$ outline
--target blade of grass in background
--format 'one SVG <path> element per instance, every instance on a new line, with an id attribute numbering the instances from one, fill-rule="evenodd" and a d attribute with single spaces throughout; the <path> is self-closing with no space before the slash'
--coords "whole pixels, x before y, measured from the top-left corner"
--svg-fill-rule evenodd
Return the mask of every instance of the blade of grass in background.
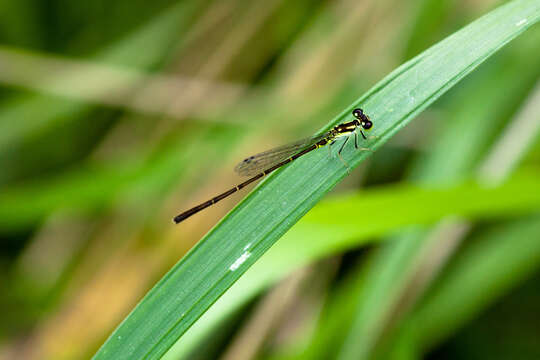
<path id="1" fill-rule="evenodd" d="M 55 129 L 60 125 L 83 118 L 79 115 L 89 112 L 91 107 L 86 104 L 50 96 L 32 94 L 25 96 L 19 96 L 4 102 L 0 115 L 0 156 L 6 158 L 2 161 L 10 162 L 10 158 L 6 156 L 15 147 L 36 136 Z M 133 34 L 96 52 L 92 58 L 100 62 L 149 69 L 157 65 L 172 50 L 171 45 L 178 37 L 178 33 L 186 30 L 191 17 L 198 6 L 198 2 L 183 2 L 168 9 Z M 9 121 L 12 119 L 18 119 L 18 121 Z"/>
<path id="2" fill-rule="evenodd" d="M 140 196 L 150 193 L 158 193 L 164 189 L 164 185 L 176 182 L 186 175 L 186 164 L 203 152 L 204 138 L 211 138 L 217 145 L 216 152 L 208 155 L 214 158 L 224 151 L 218 151 L 219 145 L 224 146 L 229 143 L 234 131 L 222 127 L 219 131 L 209 129 L 204 131 L 200 128 L 201 132 L 197 138 L 181 141 L 177 140 L 181 135 L 171 136 L 173 141 L 157 149 L 146 158 L 142 157 L 128 161 L 124 160 L 98 166 L 87 164 L 75 170 L 50 179 L 43 179 L 18 186 L 13 186 L 0 192 L 0 229 L 5 232 L 14 231 L 30 224 L 36 223 L 52 212 L 68 209 L 76 209 L 80 211 L 93 211 L 113 202 L 124 194 L 136 188 Z"/>
<path id="3" fill-rule="evenodd" d="M 540 210 L 540 194 L 536 195 L 540 187 L 538 180 L 538 170 L 517 175 L 501 186 L 491 188 L 471 183 L 457 185 L 449 188 L 434 190 L 423 189 L 410 185 L 387 186 L 381 189 L 373 189 L 354 194 L 338 196 L 328 200 L 323 200 L 308 213 L 237 282 L 224 294 L 171 349 L 167 354 L 169 359 L 185 358 L 197 348 L 198 342 L 214 328 L 219 321 L 246 303 L 259 293 L 296 269 L 322 258 L 372 242 L 380 236 L 387 235 L 406 225 L 419 224 L 430 224 L 446 216 L 451 215 L 472 219 L 505 218 L 514 214 Z M 343 316 L 332 315 L 328 318 L 334 323 L 338 320 L 351 319 L 351 304 L 345 307 L 348 311 L 344 311 L 341 301 L 337 307 Z M 369 214 L 370 220 L 359 226 L 356 219 L 346 215 L 361 212 Z M 323 354 L 324 342 L 314 341 L 318 348 L 311 353 Z M 330 335 L 328 328 L 334 328 L 323 322 L 322 330 Z M 513 196 L 520 188 L 525 195 L 518 197 Z M 469 202 L 460 201 L 465 196 Z M 351 290 L 347 289 L 346 294 L 351 295 Z M 422 204 L 422 206 L 411 206 L 411 204 Z M 343 323 L 338 326 L 343 329 Z"/>
<path id="4" fill-rule="evenodd" d="M 457 329 L 472 319 L 507 292 L 538 271 L 540 264 L 540 247 L 537 239 L 540 232 L 538 215 L 502 224 L 470 239 L 473 245 L 462 250 L 438 279 L 437 285 L 427 294 L 426 299 L 419 304 L 418 309 L 405 319 L 398 332 L 390 341 L 386 340 L 382 353 L 376 353 L 374 357 L 386 355 L 393 359 L 409 354 L 409 358 L 419 358 L 427 351 L 454 334 Z M 361 296 L 366 285 L 368 266 L 363 263 L 358 268 L 353 270 L 333 293 L 321 316 L 320 324 L 310 347 L 298 350 L 296 356 L 275 357 L 275 359 L 313 359 L 323 357 L 341 344 L 343 329 L 351 326 L 351 315 L 356 311 L 355 304 L 351 299 L 356 294 Z"/>
<path id="5" fill-rule="evenodd" d="M 326 152 L 319 151 L 274 174 L 243 201 L 156 285 L 110 337 L 97 354 L 95 358 L 160 358 L 174 343 L 240 276 L 252 264 L 286 231 L 341 179 L 346 176 L 347 171 L 340 162 L 330 158 Z M 451 36 L 396 70 L 353 106 L 361 105 L 374 120 L 377 128 L 372 132 L 379 137 L 371 146 L 377 148 L 421 111 L 498 49 L 538 20 L 540 9 L 538 2 L 523 0 L 513 2 L 501 7 Z M 343 157 L 354 167 L 368 155 L 348 149 Z M 351 106 L 328 125 L 332 125 L 350 118 Z"/>
<path id="6" fill-rule="evenodd" d="M 420 349 L 426 351 L 451 334 L 459 327 L 474 317 L 503 294 L 539 269 L 540 265 L 540 218 L 536 215 L 494 227 L 488 231 L 473 238 L 470 245 L 450 263 L 448 268 L 441 276 L 441 280 L 428 294 L 417 311 L 413 312 L 404 327 L 412 331 Z"/>

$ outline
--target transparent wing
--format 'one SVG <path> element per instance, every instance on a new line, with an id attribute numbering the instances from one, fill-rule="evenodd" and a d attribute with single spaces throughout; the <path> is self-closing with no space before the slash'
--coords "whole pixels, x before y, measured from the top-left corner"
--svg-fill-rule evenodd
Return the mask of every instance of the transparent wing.
<path id="1" fill-rule="evenodd" d="M 242 176 L 251 176 L 256 175 L 273 166 L 298 153 L 319 141 L 327 136 L 327 134 L 323 134 L 323 135 L 302 139 L 295 142 L 278 147 L 246 158 L 235 166 L 235 171 Z"/>

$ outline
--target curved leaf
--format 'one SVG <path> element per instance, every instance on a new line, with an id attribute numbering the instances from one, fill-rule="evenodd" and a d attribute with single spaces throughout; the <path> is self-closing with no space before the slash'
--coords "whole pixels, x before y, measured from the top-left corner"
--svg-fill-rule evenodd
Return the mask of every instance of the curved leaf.
<path id="1" fill-rule="evenodd" d="M 212 230 L 204 238 L 199 244 L 166 274 L 116 330 L 95 356 L 99 359 L 160 358 L 192 324 L 268 249 L 347 174 L 347 168 L 339 161 L 329 156 L 326 150 L 318 150 L 305 156 L 286 167 L 277 171 L 251 193 Z M 540 16 L 540 3 L 535 0 L 518 0 L 500 7 L 449 37 L 395 70 L 365 95 L 330 122 L 327 128 L 351 119 L 350 113 L 354 107 L 361 106 L 376 124 L 372 134 L 378 137 L 368 145 L 375 150 L 403 127 L 415 116 L 501 47 L 536 22 Z M 351 146 L 344 150 L 343 157 L 353 168 L 368 156 L 370 152 L 358 152 Z M 182 226 L 177 230 L 181 241 Z"/>

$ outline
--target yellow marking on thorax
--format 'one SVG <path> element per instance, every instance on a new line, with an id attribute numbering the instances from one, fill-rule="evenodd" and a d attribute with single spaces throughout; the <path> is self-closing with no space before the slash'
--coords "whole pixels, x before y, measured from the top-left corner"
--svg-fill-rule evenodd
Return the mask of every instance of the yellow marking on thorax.
<path id="1" fill-rule="evenodd" d="M 335 134 L 335 138 L 346 136 L 348 136 L 353 132 L 346 132 L 344 133 L 339 133 Z"/>

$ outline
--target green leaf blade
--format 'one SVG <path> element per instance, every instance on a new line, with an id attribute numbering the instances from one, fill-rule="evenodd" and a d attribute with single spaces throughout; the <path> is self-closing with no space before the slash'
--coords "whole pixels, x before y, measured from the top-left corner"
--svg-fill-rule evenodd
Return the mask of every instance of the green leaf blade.
<path id="1" fill-rule="evenodd" d="M 185 257 L 154 287 L 111 336 L 96 355 L 98 359 L 121 359 L 160 358 L 177 340 L 233 283 L 293 225 L 348 173 L 341 162 L 330 157 L 326 151 L 320 150 L 307 155 L 273 174 L 249 195 L 228 215 Z M 368 146 L 376 149 L 404 126 L 415 116 L 506 43 L 537 22 L 540 15 L 540 2 L 531 0 L 519 0 L 502 6 L 446 39 L 399 68 L 378 84 L 367 94 L 335 118 L 328 127 L 351 119 L 350 111 L 360 105 L 376 124 L 372 134 L 379 138 Z M 369 155 L 348 147 L 342 155 L 353 168 Z"/>

